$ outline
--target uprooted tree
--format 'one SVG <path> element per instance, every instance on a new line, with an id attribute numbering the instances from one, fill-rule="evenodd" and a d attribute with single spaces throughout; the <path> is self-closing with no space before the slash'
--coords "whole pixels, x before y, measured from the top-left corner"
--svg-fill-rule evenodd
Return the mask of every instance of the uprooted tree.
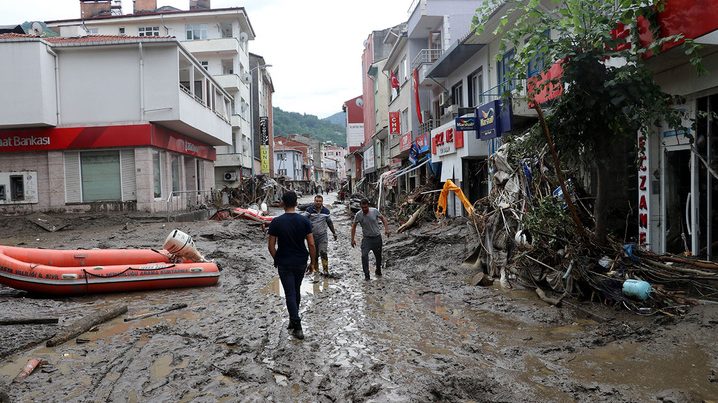
<path id="1" fill-rule="evenodd" d="M 665 43 L 682 41 L 686 53 L 694 64 L 700 68 L 697 45 L 678 36 L 660 38 L 649 44 L 640 43 L 638 21 L 654 21 L 661 8 L 661 1 L 622 0 L 610 1 L 580 0 L 544 1 L 534 0 L 518 1 L 490 0 L 477 10 L 473 26 L 477 33 L 483 32 L 487 21 L 499 12 L 501 16 L 495 34 L 502 39 L 500 56 L 510 49 L 516 50 L 506 79 L 513 80 L 524 78 L 529 67 L 544 66 L 545 71 L 555 62 L 561 63 L 563 71 L 559 84 L 563 87 L 563 94 L 554 100 L 546 116 L 546 129 L 552 133 L 562 161 L 572 166 L 592 173 L 595 179 L 594 234 L 599 243 L 604 244 L 608 238 L 607 213 L 611 180 L 610 168 L 616 161 L 616 143 L 636 138 L 638 133 L 649 133 L 659 124 L 680 130 L 685 117 L 676 106 L 681 100 L 664 92 L 654 80 L 645 60 L 649 52 L 658 52 Z M 557 85 L 555 81 L 543 85 Z M 643 24 L 650 27 L 658 24 Z"/>

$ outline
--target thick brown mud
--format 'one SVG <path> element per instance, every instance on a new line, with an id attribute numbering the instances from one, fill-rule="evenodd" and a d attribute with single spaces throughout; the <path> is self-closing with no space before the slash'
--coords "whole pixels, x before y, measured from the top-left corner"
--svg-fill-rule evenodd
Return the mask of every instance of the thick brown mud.
<path id="1" fill-rule="evenodd" d="M 331 208 L 341 238 L 329 244 L 332 278 L 304 279 L 301 308 L 306 339 L 298 342 L 286 332 L 287 317 L 281 287 L 266 248 L 266 237 L 261 228 L 243 221 L 167 224 L 118 216 L 68 217 L 71 227 L 51 234 L 15 218 L 0 219 L 7 231 L 0 235 L 1 244 L 66 248 L 159 247 L 169 231 L 175 227 L 192 235 L 201 251 L 224 267 L 217 287 L 64 298 L 43 298 L 0 287 L 0 308 L 6 316 L 58 316 L 64 325 L 106 304 L 127 304 L 132 316 L 174 303 L 186 302 L 186 309 L 126 323 L 121 316 L 80 337 L 87 343 L 69 342 L 51 349 L 40 343 L 55 332 L 57 325 L 2 326 L 0 380 L 13 401 L 408 401 L 697 401 L 718 399 L 718 349 L 715 342 L 718 309 L 715 305 L 695 306 L 685 318 L 643 317 L 599 305 L 581 305 L 612 321 L 599 324 L 570 307 L 556 308 L 543 303 L 528 290 L 469 286 L 460 263 L 472 245 L 472 229 L 462 223 L 422 227 L 407 235 L 393 235 L 385 242 L 385 275 L 365 283 L 360 267 L 359 251 L 349 245 L 350 216 L 341 205 Z M 31 356 L 50 363 L 20 383 L 9 384 Z"/>

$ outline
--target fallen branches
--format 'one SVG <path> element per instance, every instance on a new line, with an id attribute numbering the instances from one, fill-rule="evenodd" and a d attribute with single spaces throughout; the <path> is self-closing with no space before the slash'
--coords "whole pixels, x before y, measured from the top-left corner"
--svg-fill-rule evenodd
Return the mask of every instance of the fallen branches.
<path id="1" fill-rule="evenodd" d="M 46 347 L 53 347 L 59 345 L 88 331 L 93 327 L 108 321 L 127 312 L 127 306 L 116 306 L 116 307 L 101 309 L 71 324 L 59 332 L 52 338 L 46 342 Z"/>
<path id="2" fill-rule="evenodd" d="M 124 321 L 125 322 L 141 319 L 157 315 L 168 312 L 185 308 L 188 306 L 186 303 L 180 303 L 178 304 L 174 304 L 167 307 L 158 311 L 125 318 Z"/>
<path id="3" fill-rule="evenodd" d="M 4 319 L 0 319 L 0 326 L 9 325 L 16 325 L 37 324 L 57 324 L 59 320 L 58 318 L 6 318 Z"/>
<path id="4" fill-rule="evenodd" d="M 427 206 L 426 204 L 422 204 L 410 217 L 408 221 L 400 226 L 396 232 L 401 233 L 410 228 L 415 224 L 417 220 L 421 215 L 425 213 Z"/>

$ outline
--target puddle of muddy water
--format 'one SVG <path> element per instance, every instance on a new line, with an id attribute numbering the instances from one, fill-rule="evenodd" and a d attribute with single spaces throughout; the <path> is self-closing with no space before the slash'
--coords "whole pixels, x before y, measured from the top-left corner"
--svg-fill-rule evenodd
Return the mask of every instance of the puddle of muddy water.
<path id="1" fill-rule="evenodd" d="M 330 287 L 330 281 L 326 278 L 322 278 L 315 284 L 312 279 L 305 276 L 304 280 L 301 285 L 301 296 L 317 295 L 329 289 Z M 284 298 L 285 294 L 279 277 L 275 276 L 268 285 L 262 288 L 261 292 L 266 295 L 273 294 Z"/>
<path id="2" fill-rule="evenodd" d="M 629 343 L 613 343 L 584 352 L 566 366 L 573 372 L 572 377 L 580 381 L 627 385 L 635 390 L 645 392 L 645 398 L 655 398 L 649 392 L 670 389 L 690 391 L 697 400 L 714 400 L 718 395 L 718 384 L 709 382 L 708 378 L 711 373 L 710 355 L 699 346 L 691 342 L 667 345 L 664 349 L 631 342 Z"/>

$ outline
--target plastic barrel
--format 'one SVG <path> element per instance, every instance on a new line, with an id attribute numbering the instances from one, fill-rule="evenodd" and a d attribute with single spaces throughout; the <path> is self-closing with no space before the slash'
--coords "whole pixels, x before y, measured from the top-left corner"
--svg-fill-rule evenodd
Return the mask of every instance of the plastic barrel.
<path id="1" fill-rule="evenodd" d="M 641 280 L 631 279 L 627 279 L 623 284 L 622 290 L 624 295 L 633 298 L 643 301 L 649 298 L 652 288 L 649 282 Z"/>

